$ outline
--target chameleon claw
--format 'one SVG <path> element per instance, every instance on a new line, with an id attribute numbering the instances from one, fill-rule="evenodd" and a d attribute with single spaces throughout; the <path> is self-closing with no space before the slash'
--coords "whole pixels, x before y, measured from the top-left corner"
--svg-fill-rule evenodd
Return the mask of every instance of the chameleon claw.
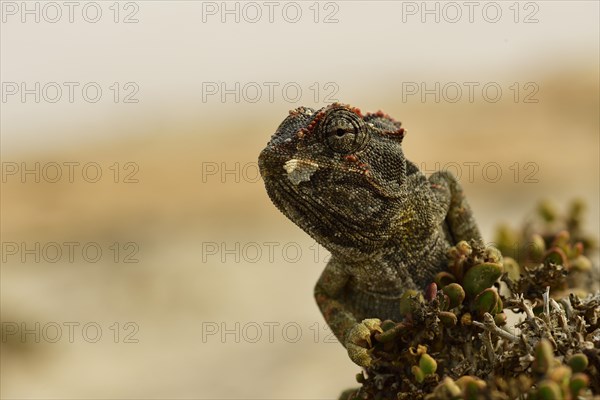
<path id="1" fill-rule="evenodd" d="M 369 351 L 365 348 L 359 346 L 352 343 L 348 343 L 347 348 L 348 354 L 351 360 L 356 364 L 362 367 L 366 368 L 370 366 L 372 362 L 372 358 Z"/>
<path id="2" fill-rule="evenodd" d="M 349 356 L 354 363 L 365 368 L 370 366 L 372 362 L 371 352 L 369 350 L 372 346 L 371 335 L 375 332 L 382 333 L 381 323 L 380 319 L 375 318 L 371 319 L 366 319 L 361 322 L 356 324 L 349 332 L 346 341 L 346 347 Z"/>

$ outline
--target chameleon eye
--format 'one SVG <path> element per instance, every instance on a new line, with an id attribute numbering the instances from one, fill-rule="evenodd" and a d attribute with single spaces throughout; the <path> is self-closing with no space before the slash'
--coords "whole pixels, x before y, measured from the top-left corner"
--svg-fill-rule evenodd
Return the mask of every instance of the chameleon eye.
<path id="1" fill-rule="evenodd" d="M 336 136 L 341 137 L 343 137 L 345 134 L 350 133 L 348 130 L 344 130 L 343 128 L 338 128 L 336 131 Z"/>
<path id="2" fill-rule="evenodd" d="M 338 153 L 348 153 L 355 152 L 365 143 L 366 135 L 364 127 L 360 120 L 353 113 L 343 112 L 346 110 L 338 110 L 335 114 L 326 119 L 323 124 L 322 131 L 324 137 L 329 147 L 334 151 Z"/>

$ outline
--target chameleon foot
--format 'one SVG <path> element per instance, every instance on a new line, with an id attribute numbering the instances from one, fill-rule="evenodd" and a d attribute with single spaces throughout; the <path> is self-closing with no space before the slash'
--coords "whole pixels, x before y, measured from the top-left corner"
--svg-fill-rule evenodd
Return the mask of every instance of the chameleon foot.
<path id="1" fill-rule="evenodd" d="M 371 340 L 371 335 L 375 332 L 382 332 L 381 325 L 380 327 L 381 321 L 375 318 L 373 319 L 365 319 L 361 322 L 356 324 L 348 333 L 345 346 L 352 361 L 358 365 L 365 368 L 371 366 L 372 358 L 369 349 L 372 345 Z"/>

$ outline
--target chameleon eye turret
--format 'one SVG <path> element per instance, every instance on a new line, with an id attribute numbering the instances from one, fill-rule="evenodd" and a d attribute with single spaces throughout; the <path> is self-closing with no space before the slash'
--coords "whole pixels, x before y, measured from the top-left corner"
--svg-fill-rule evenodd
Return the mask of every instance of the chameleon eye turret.
<path id="1" fill-rule="evenodd" d="M 369 136 L 364 121 L 355 113 L 345 108 L 339 108 L 331 111 L 320 124 L 319 131 L 331 150 L 337 153 L 349 154 L 361 150 L 366 144 Z"/>

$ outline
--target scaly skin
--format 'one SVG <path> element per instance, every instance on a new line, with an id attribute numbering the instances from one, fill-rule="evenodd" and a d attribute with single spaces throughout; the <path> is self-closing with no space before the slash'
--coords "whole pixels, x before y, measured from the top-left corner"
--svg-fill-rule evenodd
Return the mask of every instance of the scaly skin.
<path id="1" fill-rule="evenodd" d="M 361 366 L 369 366 L 372 360 L 368 351 L 371 333 L 380 330 L 379 323 L 383 319 L 400 320 L 399 299 L 406 289 L 422 289 L 433 280 L 434 275 L 446 267 L 446 250 L 461 240 L 482 239 L 459 184 L 450 173 L 436 172 L 428 179 L 403 155 L 401 144 L 406 133 L 401 124 L 382 112 L 364 115 L 356 108 L 336 103 L 317 111 L 303 107 L 290 111 L 290 115 L 283 121 L 259 157 L 259 166 L 268 194 L 275 205 L 291 220 L 331 252 L 332 256 L 315 287 L 315 299 L 326 321 L 338 339 L 347 349 L 351 359 Z"/>

